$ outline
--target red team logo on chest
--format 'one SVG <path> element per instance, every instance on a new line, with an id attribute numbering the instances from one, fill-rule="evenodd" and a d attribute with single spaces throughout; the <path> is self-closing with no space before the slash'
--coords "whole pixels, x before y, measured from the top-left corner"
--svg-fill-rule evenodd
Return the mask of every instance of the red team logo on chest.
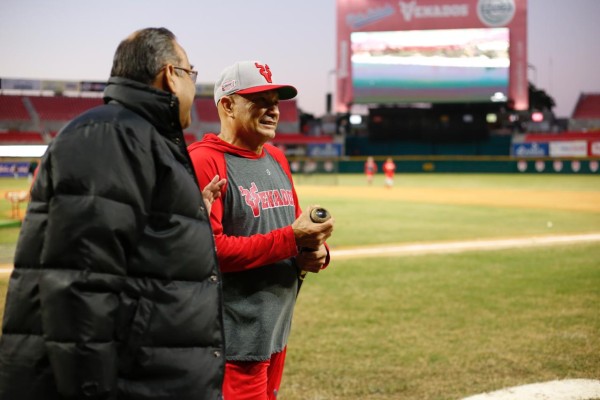
<path id="1" fill-rule="evenodd" d="M 237 186 L 246 203 L 252 210 L 254 217 L 259 217 L 262 210 L 281 207 L 294 206 L 294 203 L 292 191 L 284 189 L 274 190 L 258 191 L 256 184 L 252 181 L 250 188 L 246 189 L 242 186 Z"/>

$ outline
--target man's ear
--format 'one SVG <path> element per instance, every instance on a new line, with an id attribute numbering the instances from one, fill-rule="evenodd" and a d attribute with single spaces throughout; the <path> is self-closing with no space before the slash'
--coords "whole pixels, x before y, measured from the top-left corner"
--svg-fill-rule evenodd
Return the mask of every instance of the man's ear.
<path id="1" fill-rule="evenodd" d="M 233 115 L 233 113 L 234 101 L 232 97 L 225 95 L 219 100 L 220 107 L 222 107 L 222 108 L 227 115 Z"/>
<path id="2" fill-rule="evenodd" d="M 172 65 L 168 64 L 164 69 L 163 80 L 164 90 L 165 90 L 171 93 L 175 93 L 177 92 L 177 88 L 175 80 L 175 76 L 176 72 Z"/>
<path id="3" fill-rule="evenodd" d="M 162 90 L 167 91 L 171 93 L 176 93 L 176 84 L 174 78 L 175 71 L 172 65 L 169 64 L 160 70 L 160 71 L 152 83 L 152 86 Z"/>

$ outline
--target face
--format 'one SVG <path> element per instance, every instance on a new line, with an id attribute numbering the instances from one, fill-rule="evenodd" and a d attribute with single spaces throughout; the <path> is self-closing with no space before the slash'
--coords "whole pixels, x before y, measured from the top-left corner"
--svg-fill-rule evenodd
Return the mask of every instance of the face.
<path id="1" fill-rule="evenodd" d="M 189 73 L 180 69 L 176 69 L 173 75 L 174 94 L 178 97 L 179 103 L 179 112 L 180 122 L 183 130 L 191 125 L 191 112 L 196 90 L 195 83 Z M 184 68 L 187 70 L 193 70 L 193 66 L 189 62 L 187 55 L 181 46 L 176 43 L 176 51 L 181 61 L 181 65 L 176 65 L 176 67 Z"/>
<path id="2" fill-rule="evenodd" d="M 232 95 L 236 136 L 244 135 L 247 141 L 255 142 L 260 145 L 275 137 L 277 125 L 280 115 L 278 106 L 279 100 L 279 95 L 277 91 L 274 90 L 266 92 L 240 95 Z"/>

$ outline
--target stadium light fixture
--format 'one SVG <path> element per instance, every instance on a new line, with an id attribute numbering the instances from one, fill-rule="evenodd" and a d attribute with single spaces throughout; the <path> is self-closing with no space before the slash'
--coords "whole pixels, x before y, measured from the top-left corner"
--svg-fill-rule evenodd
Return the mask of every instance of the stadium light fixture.
<path id="1" fill-rule="evenodd" d="M 491 101 L 494 102 L 505 102 L 507 101 L 507 97 L 504 93 L 500 92 L 496 92 L 495 94 L 491 96 Z"/>
<path id="2" fill-rule="evenodd" d="M 361 115 L 353 114 L 354 115 L 350 115 L 349 120 L 350 124 L 354 125 L 358 125 L 361 124 L 362 120 L 362 116 Z"/>
<path id="3" fill-rule="evenodd" d="M 531 114 L 531 120 L 534 122 L 541 122 L 544 120 L 544 116 L 542 112 L 536 111 Z"/>

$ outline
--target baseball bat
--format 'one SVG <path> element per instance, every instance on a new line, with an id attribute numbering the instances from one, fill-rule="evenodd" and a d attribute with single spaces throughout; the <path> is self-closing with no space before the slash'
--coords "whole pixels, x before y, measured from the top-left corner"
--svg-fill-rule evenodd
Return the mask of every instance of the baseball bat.
<path id="1" fill-rule="evenodd" d="M 331 218 L 331 214 L 326 209 L 321 207 L 317 207 L 317 208 L 312 209 L 310 215 L 311 220 L 316 223 L 322 223 L 330 219 Z"/>
<path id="2" fill-rule="evenodd" d="M 321 223 L 325 222 L 331 218 L 331 215 L 327 209 L 320 207 L 316 207 L 311 210 L 310 214 L 310 218 L 312 222 L 317 223 Z M 307 271 L 301 271 L 299 277 L 301 285 L 304 279 L 307 274 Z M 304 249 L 310 251 L 315 251 L 315 249 Z"/>

